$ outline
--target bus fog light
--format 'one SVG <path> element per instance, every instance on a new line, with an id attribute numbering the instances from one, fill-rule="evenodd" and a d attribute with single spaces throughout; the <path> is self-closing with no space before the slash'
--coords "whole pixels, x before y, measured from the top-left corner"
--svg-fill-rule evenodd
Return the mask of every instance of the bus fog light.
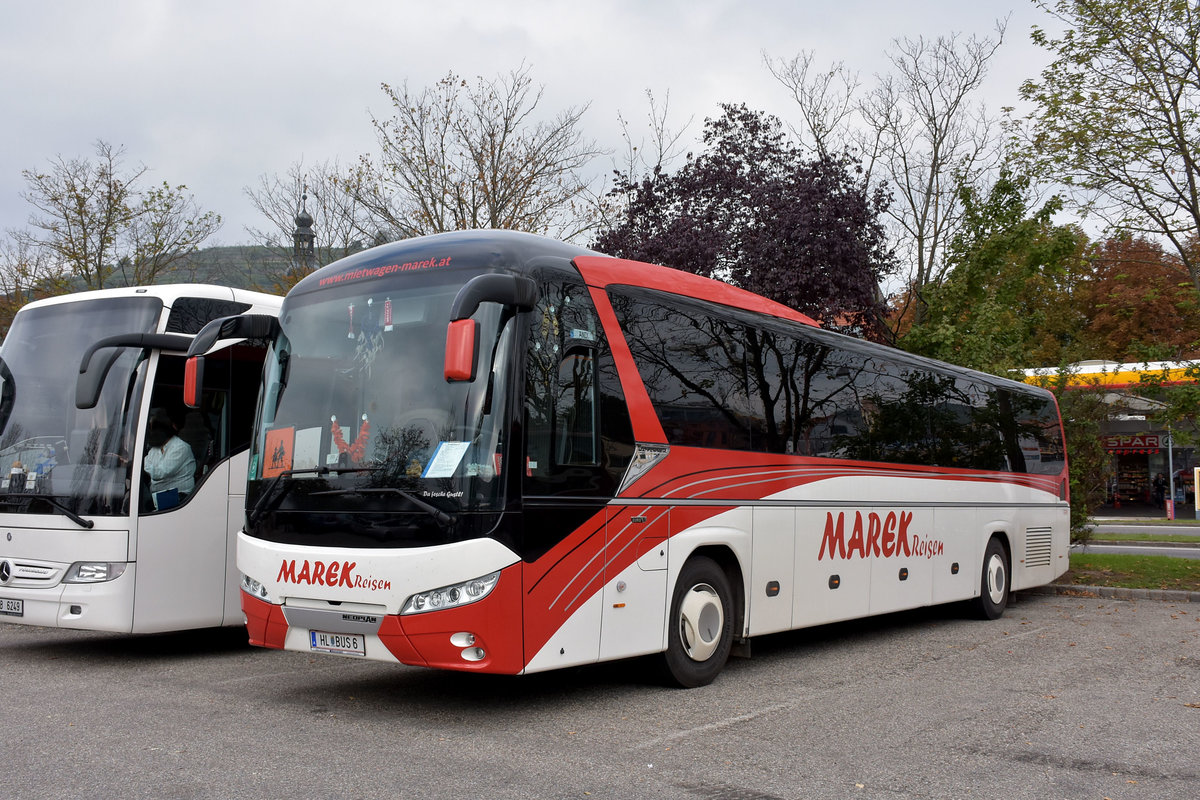
<path id="1" fill-rule="evenodd" d="M 476 637 L 473 633 L 467 632 L 460 632 L 452 635 L 450 640 L 453 645 L 459 647 L 470 647 L 476 644 Z"/>
<path id="2" fill-rule="evenodd" d="M 75 562 L 68 569 L 62 579 L 63 583 L 97 583 L 110 581 L 120 577 L 124 572 L 127 565 L 123 563 L 101 562 Z"/>
<path id="3" fill-rule="evenodd" d="M 476 647 L 469 647 L 471 648 L 464 649 L 461 654 L 464 660 L 472 662 L 477 662 L 482 660 L 486 657 L 486 653 L 482 648 Z"/>
<path id="4" fill-rule="evenodd" d="M 488 595 L 495 588 L 501 573 L 497 571 L 487 575 L 459 583 L 412 595 L 406 600 L 401 609 L 401 615 L 415 614 L 464 606 L 479 601 Z"/>

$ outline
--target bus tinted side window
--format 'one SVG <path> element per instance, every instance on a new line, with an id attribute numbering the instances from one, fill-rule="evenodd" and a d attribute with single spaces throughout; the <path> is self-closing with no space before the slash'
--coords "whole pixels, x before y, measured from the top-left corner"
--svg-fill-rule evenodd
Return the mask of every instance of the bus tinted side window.
<path id="1" fill-rule="evenodd" d="M 1065 449 L 1056 409 L 1052 401 L 1047 397 L 1005 389 L 999 392 L 1012 420 L 1009 435 L 1016 441 L 1010 445 L 1014 459 L 1020 456 L 1020 463 L 1012 469 L 1033 473 L 1054 475 L 1060 473 L 1065 461 Z"/>
<path id="2" fill-rule="evenodd" d="M 962 469 L 1036 471 L 1056 474 L 1061 469 L 1063 448 L 1053 404 L 1040 395 L 999 389 L 982 380 L 812 328 L 795 327 L 744 312 L 642 290 L 624 290 L 610 295 L 643 382 L 671 444 Z"/>
<path id="3" fill-rule="evenodd" d="M 640 374 L 671 445 L 750 450 L 754 429 L 762 440 L 762 399 L 750 397 L 751 367 L 746 358 L 746 329 L 739 321 L 712 316 L 699 306 L 661 303 L 639 297 L 613 295 L 613 304 Z"/>

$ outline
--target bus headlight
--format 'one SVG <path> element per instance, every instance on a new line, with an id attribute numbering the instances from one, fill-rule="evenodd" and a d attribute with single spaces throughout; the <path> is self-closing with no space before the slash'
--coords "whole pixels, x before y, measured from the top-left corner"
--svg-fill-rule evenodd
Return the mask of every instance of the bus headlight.
<path id="1" fill-rule="evenodd" d="M 487 575 L 460 583 L 412 595 L 406 601 L 400 610 L 402 615 L 423 613 L 468 605 L 484 598 L 495 588 L 501 573 L 497 571 Z"/>
<path id="2" fill-rule="evenodd" d="M 241 590 L 255 598 L 269 603 L 273 603 L 271 596 L 263 585 L 258 581 L 242 573 L 241 580 Z"/>
<path id="3" fill-rule="evenodd" d="M 75 562 L 68 568 L 61 582 L 74 584 L 97 583 L 114 580 L 123 574 L 127 565 L 122 562 Z"/>

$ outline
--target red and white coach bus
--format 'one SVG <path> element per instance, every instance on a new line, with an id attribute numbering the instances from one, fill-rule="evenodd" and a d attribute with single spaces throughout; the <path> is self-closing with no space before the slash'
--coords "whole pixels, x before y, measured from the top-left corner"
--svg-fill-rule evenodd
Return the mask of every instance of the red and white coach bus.
<path id="1" fill-rule="evenodd" d="M 286 296 L 266 365 L 238 557 L 249 636 L 255 645 L 371 658 L 441 668 L 516 674 L 661 652 L 671 678 L 686 687 L 707 684 L 753 636 L 932 604 L 973 600 L 984 617 L 999 617 L 1012 590 L 1048 583 L 1068 564 L 1068 484 L 1061 422 L 1053 396 L 1041 389 L 923 359 L 820 329 L 801 313 L 729 285 L 672 269 L 622 260 L 528 234 L 473 230 L 382 245 L 335 262 L 307 277 Z M 223 322 L 225 336 L 252 318 Z"/>
<path id="2" fill-rule="evenodd" d="M 280 307 L 280 297 L 211 285 L 179 284 L 82 292 L 28 303 L 17 312 L 0 353 L 0 621 L 54 627 L 141 633 L 241 624 L 242 620 L 234 555 L 244 510 L 249 444 L 266 348 L 262 342 L 228 341 L 217 343 L 208 357 L 211 367 L 199 391 L 200 407 L 188 413 L 181 401 L 187 352 L 195 334 L 210 321 L 245 312 L 268 317 Z M 145 470 L 152 449 L 171 450 L 177 474 L 150 468 L 168 486 L 155 486 Z M 177 428 L 175 443 L 154 445 L 151 419 L 163 419 L 163 439 L 169 430 L 165 417 Z"/>

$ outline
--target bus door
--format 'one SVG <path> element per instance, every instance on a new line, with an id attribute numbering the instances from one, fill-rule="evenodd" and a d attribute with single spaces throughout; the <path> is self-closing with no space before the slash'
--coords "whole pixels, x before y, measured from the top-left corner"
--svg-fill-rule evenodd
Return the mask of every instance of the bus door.
<path id="1" fill-rule="evenodd" d="M 582 663 L 633 653 L 661 651 L 665 624 L 667 515 L 665 505 L 651 515 L 637 506 L 609 505 L 633 453 L 632 431 L 617 371 L 587 290 L 581 283 L 555 276 L 539 282 L 539 301 L 531 315 L 526 360 L 524 495 L 527 557 L 540 555 L 554 563 L 550 583 L 564 585 L 560 598 L 555 590 L 553 612 L 575 618 L 575 624 L 555 631 L 553 652 L 563 651 L 557 664 Z M 542 648 L 537 624 L 526 630 L 529 657 Z M 603 530 L 593 526 L 602 518 Z"/>
<path id="2" fill-rule="evenodd" d="M 199 407 L 190 409 L 182 404 L 185 357 L 161 353 L 140 431 L 141 459 L 145 457 L 150 416 L 166 413 L 174 428 L 174 435 L 188 445 L 194 465 L 190 490 L 173 497 L 170 492 L 152 493 L 144 470 L 137 490 L 136 563 L 134 631 L 146 631 L 227 625 L 241 618 L 235 566 L 236 535 L 243 521 L 248 445 L 252 429 L 253 399 L 258 392 L 265 349 L 238 344 L 208 355 Z"/>

